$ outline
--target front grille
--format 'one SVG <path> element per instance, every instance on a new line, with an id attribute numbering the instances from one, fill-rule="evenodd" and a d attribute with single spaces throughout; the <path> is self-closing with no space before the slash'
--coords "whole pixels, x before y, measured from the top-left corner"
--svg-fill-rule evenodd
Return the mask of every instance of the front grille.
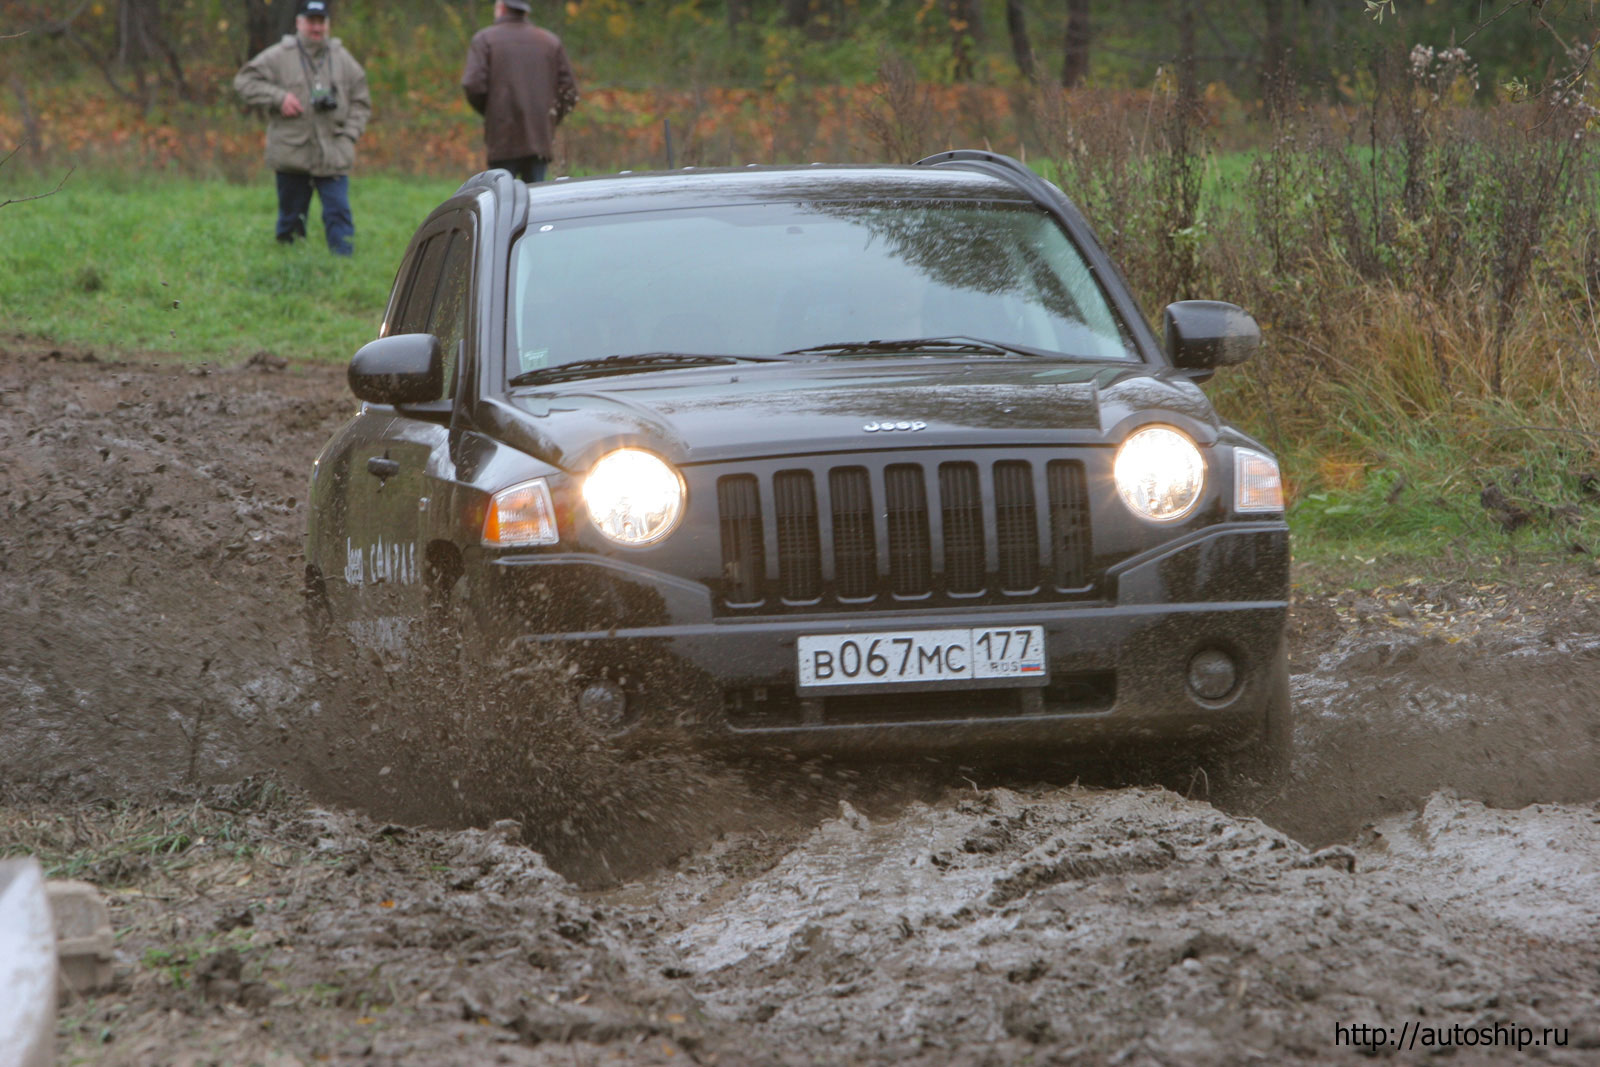
<path id="1" fill-rule="evenodd" d="M 875 467 L 858 464 L 725 475 L 716 481 L 721 533 L 723 606 L 738 609 L 827 608 L 867 604 L 883 607 L 940 598 L 1006 602 L 1025 597 L 1060 599 L 1092 595 L 1094 583 L 1087 478 L 1082 461 L 1057 459 L 1042 463 L 1010 458 L 989 462 L 958 460 L 933 464 L 902 462 Z M 768 550 L 777 552 L 769 573 Z"/>

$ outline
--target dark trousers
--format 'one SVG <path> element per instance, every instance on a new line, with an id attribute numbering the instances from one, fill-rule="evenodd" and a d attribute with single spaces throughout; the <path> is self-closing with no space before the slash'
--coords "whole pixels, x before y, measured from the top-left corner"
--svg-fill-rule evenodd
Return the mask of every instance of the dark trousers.
<path id="1" fill-rule="evenodd" d="M 488 169 L 504 169 L 510 171 L 515 177 L 526 182 L 539 182 L 544 180 L 549 160 L 538 156 L 526 156 L 510 159 L 488 160 Z"/>
<path id="2" fill-rule="evenodd" d="M 306 221 L 314 188 L 321 202 L 322 220 L 329 249 L 337 255 L 351 255 L 353 251 L 351 239 L 355 233 L 349 199 L 349 184 L 347 175 L 321 177 L 298 173 L 276 172 L 279 209 L 276 227 L 277 240 L 286 243 L 307 235 Z"/>

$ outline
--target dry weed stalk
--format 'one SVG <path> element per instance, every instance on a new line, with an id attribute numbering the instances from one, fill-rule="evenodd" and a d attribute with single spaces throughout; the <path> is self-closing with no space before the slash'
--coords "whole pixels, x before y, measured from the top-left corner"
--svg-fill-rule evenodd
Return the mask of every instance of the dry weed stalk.
<path id="1" fill-rule="evenodd" d="M 909 60 L 886 52 L 881 58 L 878 72 L 880 85 L 870 105 L 860 111 L 859 117 L 869 139 L 889 162 L 909 163 L 943 147 L 944 139 L 936 131 L 936 111 L 930 94 L 919 82 Z"/>

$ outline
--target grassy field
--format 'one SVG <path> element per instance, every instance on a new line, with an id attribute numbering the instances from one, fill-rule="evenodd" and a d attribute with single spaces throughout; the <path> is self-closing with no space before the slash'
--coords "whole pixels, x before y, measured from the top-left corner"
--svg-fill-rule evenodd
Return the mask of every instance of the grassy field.
<path id="1" fill-rule="evenodd" d="M 307 224 L 313 239 L 282 247 L 273 238 L 276 198 L 269 174 L 246 186 L 185 178 L 127 177 L 78 171 L 55 194 L 0 209 L 0 321 L 6 331 L 99 352 L 175 354 L 191 360 L 234 360 L 264 350 L 286 358 L 343 359 L 375 335 L 399 258 L 421 219 L 456 187 L 451 181 L 358 175 L 350 187 L 358 253 L 348 260 L 330 255 L 322 239 L 318 204 Z M 0 201 L 40 191 L 15 178 L 0 186 Z"/>

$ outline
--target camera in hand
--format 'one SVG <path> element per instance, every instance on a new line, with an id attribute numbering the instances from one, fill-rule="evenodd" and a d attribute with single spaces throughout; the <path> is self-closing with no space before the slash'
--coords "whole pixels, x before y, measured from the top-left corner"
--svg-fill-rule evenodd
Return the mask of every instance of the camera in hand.
<path id="1" fill-rule="evenodd" d="M 315 110 L 323 112 L 334 111 L 338 105 L 335 87 L 313 87 L 311 95 L 311 104 Z"/>

